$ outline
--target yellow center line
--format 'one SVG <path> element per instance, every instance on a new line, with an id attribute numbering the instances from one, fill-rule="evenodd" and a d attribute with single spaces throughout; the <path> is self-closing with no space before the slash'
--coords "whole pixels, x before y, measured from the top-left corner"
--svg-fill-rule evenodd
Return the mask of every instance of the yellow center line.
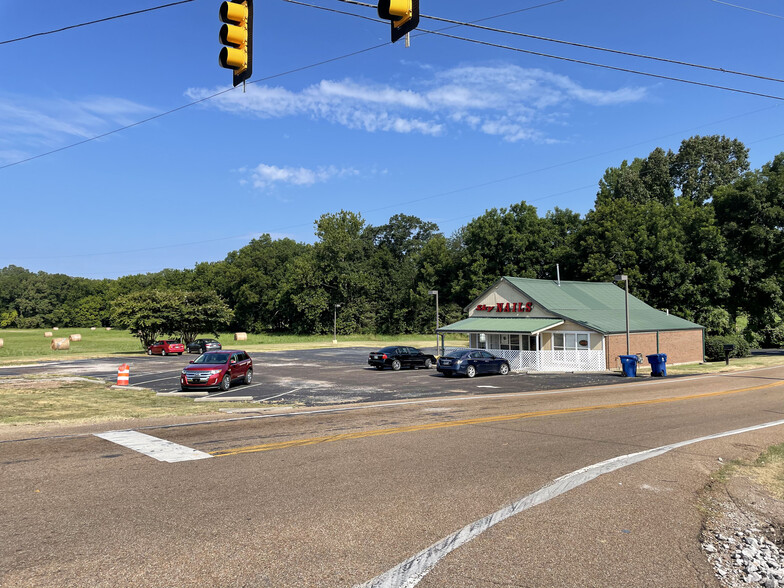
<path id="1" fill-rule="evenodd" d="M 440 429 L 525 419 L 529 418 L 561 415 L 620 408 L 651 405 L 712 397 L 754 391 L 783 385 L 784 382 L 775 382 L 758 386 L 739 389 L 704 393 L 682 396 L 571 408 L 546 410 L 477 418 L 398 427 L 365 431 L 263 444 L 211 452 L 213 456 L 220 457 L 290 448 L 332 442 L 366 438 L 378 436 Z"/>

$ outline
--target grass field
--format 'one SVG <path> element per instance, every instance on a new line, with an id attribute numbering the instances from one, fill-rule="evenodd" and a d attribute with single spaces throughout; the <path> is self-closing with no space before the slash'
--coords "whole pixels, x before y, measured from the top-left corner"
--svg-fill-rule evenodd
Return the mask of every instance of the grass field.
<path id="1" fill-rule="evenodd" d="M 151 391 L 112 388 L 107 383 L 87 378 L 42 378 L 29 377 L 19 378 L 0 378 L 0 425 L 15 426 L 31 424 L 70 424 L 118 421 L 135 418 L 205 414 L 217 412 L 217 406 L 200 403 L 194 403 L 192 399 L 175 397 L 158 397 Z M 232 403 L 232 409 L 254 406 L 248 403 Z"/>
<path id="2" fill-rule="evenodd" d="M 0 337 L 4 342 L 0 352 L 0 365 L 10 365 L 35 361 L 84 358 L 145 353 L 138 340 L 127 331 L 83 328 L 67 328 L 52 332 L 55 338 L 66 338 L 73 334 L 81 334 L 81 341 L 71 341 L 69 350 L 55 351 L 50 348 L 51 338 L 44 336 L 45 329 L 0 329 Z M 435 347 L 435 335 L 407 335 L 389 336 L 367 335 L 339 335 L 337 344 L 332 343 L 332 335 L 315 335 L 311 336 L 248 334 L 248 341 L 233 341 L 233 333 L 224 333 L 218 338 L 226 348 L 239 348 L 249 351 L 270 351 L 327 347 L 348 347 L 355 346 L 378 347 L 389 344 L 400 344 L 423 347 Z M 446 338 L 447 346 L 467 345 L 467 339 L 459 337 Z M 214 337 L 211 333 L 203 337 Z"/>

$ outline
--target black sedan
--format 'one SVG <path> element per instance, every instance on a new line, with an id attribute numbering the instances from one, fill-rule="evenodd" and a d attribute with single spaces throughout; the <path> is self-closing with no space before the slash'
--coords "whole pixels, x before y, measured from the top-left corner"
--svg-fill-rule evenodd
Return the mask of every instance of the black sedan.
<path id="1" fill-rule="evenodd" d="M 218 351 L 222 349 L 221 343 L 214 339 L 197 339 L 192 342 L 187 344 L 186 349 L 188 353 L 198 353 L 202 354 L 208 351 Z"/>
<path id="2" fill-rule="evenodd" d="M 368 364 L 379 370 L 389 367 L 393 370 L 397 371 L 404 367 L 423 367 L 428 369 L 437 362 L 433 355 L 425 354 L 418 349 L 412 347 L 398 346 L 390 346 L 369 354 L 368 360 Z"/>
<path id="3" fill-rule="evenodd" d="M 510 370 L 510 365 L 506 359 L 494 355 L 484 350 L 463 349 L 454 351 L 438 359 L 437 371 L 448 377 L 459 374 L 472 378 L 478 374 L 497 374 L 506 375 Z"/>

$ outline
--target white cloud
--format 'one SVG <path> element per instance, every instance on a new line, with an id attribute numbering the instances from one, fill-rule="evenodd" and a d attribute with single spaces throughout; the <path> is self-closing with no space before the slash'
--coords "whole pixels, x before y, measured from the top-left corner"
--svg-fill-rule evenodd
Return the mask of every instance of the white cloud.
<path id="1" fill-rule="evenodd" d="M 359 175 L 358 171 L 352 168 L 338 168 L 334 166 L 320 167 L 313 169 L 301 167 L 279 167 L 262 163 L 250 170 L 251 181 L 254 187 L 261 189 L 265 189 L 278 184 L 286 184 L 298 186 L 308 186 L 318 183 L 322 183 L 331 179 Z M 244 168 L 241 172 L 247 172 Z M 246 181 L 241 179 L 241 183 Z"/>
<path id="2" fill-rule="evenodd" d="M 26 154 L 48 148 L 59 146 L 64 142 L 90 138 L 131 123 L 156 111 L 148 107 L 120 98 L 101 96 L 77 100 L 33 98 L 4 94 L 0 96 L 0 160 L 8 161 L 17 158 L 10 152 Z"/>
<path id="3" fill-rule="evenodd" d="M 507 141 L 550 141 L 542 129 L 553 120 L 563 120 L 563 114 L 577 103 L 596 108 L 640 101 L 646 98 L 647 90 L 641 87 L 625 87 L 608 90 L 586 88 L 568 77 L 537 69 L 528 69 L 513 65 L 458 66 L 441 72 L 419 71 L 431 77 L 416 79 L 406 88 L 354 80 L 324 80 L 298 91 L 252 83 L 245 93 L 233 92 L 225 93 L 206 103 L 228 112 L 244 113 L 262 118 L 305 116 L 315 120 L 323 120 L 352 129 L 376 132 L 414 133 L 435 136 L 446 134 L 451 128 L 462 126 L 478 132 L 501 137 Z M 191 99 L 199 99 L 214 94 L 215 90 L 193 87 L 186 92 Z"/>

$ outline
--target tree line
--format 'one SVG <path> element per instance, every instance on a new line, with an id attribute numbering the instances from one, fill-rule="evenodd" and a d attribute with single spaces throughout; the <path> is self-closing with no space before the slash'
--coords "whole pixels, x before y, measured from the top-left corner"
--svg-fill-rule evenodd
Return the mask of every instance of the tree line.
<path id="1" fill-rule="evenodd" d="M 739 328 L 750 344 L 780 346 L 784 341 L 782 278 L 784 274 L 784 152 L 757 170 L 749 170 L 748 150 L 739 140 L 718 136 L 695 136 L 683 141 L 677 152 L 655 149 L 647 156 L 607 169 L 600 180 L 593 208 L 585 216 L 558 207 L 542 216 L 524 200 L 501 209 L 490 209 L 447 237 L 434 223 L 400 213 L 381 226 L 370 225 L 357 213 L 345 211 L 322 215 L 315 223 L 315 241 L 311 244 L 263 235 L 219 262 L 199 263 L 194 268 L 95 280 L 31 271 L 11 265 L 0 270 L 0 327 L 34 328 L 53 326 L 130 326 L 125 311 L 135 296 L 173 296 L 210 305 L 217 322 L 206 324 L 250 332 L 331 333 L 335 304 L 340 304 L 336 325 L 340 333 L 404 333 L 434 330 L 434 301 L 427 291 L 439 291 L 441 325 L 463 318 L 463 308 L 501 275 L 555 280 L 557 264 L 563 280 L 611 281 L 615 274 L 628 274 L 631 293 L 651 305 L 706 326 L 710 335 L 735 335 Z M 170 309 L 168 329 L 174 329 Z"/>

